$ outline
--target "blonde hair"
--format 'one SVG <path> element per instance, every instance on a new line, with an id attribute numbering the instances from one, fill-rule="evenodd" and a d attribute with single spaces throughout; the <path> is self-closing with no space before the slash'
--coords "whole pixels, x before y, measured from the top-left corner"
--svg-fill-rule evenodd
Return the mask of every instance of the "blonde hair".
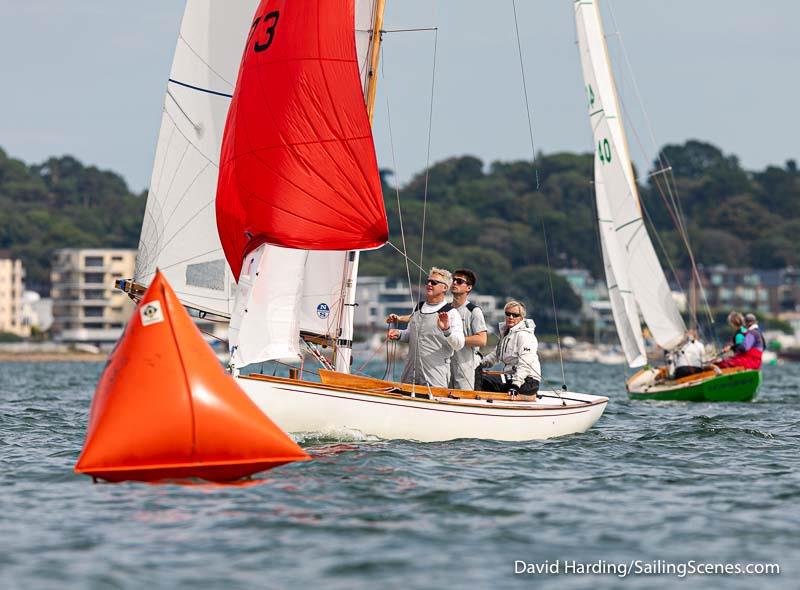
<path id="1" fill-rule="evenodd" d="M 438 275 L 442 278 L 444 283 L 447 285 L 448 289 L 452 286 L 452 273 L 448 270 L 435 267 L 431 267 L 429 272 L 429 276 L 434 275 Z"/>
<path id="2" fill-rule="evenodd" d="M 732 325 L 739 327 L 744 325 L 744 318 L 742 314 L 738 312 L 733 311 L 728 314 L 728 322 Z"/>
<path id="3" fill-rule="evenodd" d="M 518 307 L 522 318 L 526 317 L 526 308 L 524 304 L 516 300 L 511 300 L 505 304 L 504 308 L 504 312 L 509 310 L 509 309 L 514 307 Z"/>

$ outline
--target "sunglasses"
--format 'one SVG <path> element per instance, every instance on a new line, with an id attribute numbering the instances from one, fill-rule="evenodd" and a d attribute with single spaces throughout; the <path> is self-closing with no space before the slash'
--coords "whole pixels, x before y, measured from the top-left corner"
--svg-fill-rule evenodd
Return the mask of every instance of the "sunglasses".
<path id="1" fill-rule="evenodd" d="M 458 284 L 464 284 L 468 285 L 470 284 L 466 279 L 460 278 L 454 278 L 453 281 L 453 283 Z"/>
<path id="2" fill-rule="evenodd" d="M 521 317 L 521 314 L 519 313 L 505 312 L 505 316 L 511 318 L 517 318 Z"/>
<path id="3" fill-rule="evenodd" d="M 428 279 L 426 282 L 427 285 L 435 286 L 436 285 L 447 285 L 444 282 L 432 279 Z"/>

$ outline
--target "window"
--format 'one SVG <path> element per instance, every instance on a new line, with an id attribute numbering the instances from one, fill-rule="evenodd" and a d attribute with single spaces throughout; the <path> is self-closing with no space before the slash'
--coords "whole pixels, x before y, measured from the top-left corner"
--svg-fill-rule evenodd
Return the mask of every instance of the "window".
<path id="1" fill-rule="evenodd" d="M 112 256 L 112 261 L 119 262 L 123 261 L 123 257 L 118 255 L 114 255 L 116 256 Z"/>
<path id="2" fill-rule="evenodd" d="M 84 261 L 85 267 L 102 267 L 104 263 L 104 258 L 101 256 L 87 256 Z"/>
<path id="3" fill-rule="evenodd" d="M 104 307 L 85 307 L 83 312 L 84 317 L 103 317 Z"/>
<path id="4" fill-rule="evenodd" d="M 88 300 L 105 299 L 105 290 L 93 289 L 89 290 L 85 290 L 83 299 Z"/>
<path id="5" fill-rule="evenodd" d="M 105 278 L 105 273 L 85 273 L 84 278 L 84 283 L 103 283 Z"/>
<path id="6" fill-rule="evenodd" d="M 390 302 L 394 303 L 399 302 L 403 302 L 409 300 L 408 295 L 402 294 L 388 294 L 384 293 L 380 294 L 378 298 L 380 302 Z"/>
<path id="7" fill-rule="evenodd" d="M 88 323 L 83 326 L 87 329 L 103 329 L 103 324 L 101 323 Z"/>

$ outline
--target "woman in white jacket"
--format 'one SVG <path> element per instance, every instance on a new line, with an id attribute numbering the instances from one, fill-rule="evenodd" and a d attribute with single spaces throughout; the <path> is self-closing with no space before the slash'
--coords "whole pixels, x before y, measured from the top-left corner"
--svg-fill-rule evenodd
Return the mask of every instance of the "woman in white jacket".
<path id="1" fill-rule="evenodd" d="M 541 378 L 541 368 L 538 356 L 538 342 L 535 335 L 535 321 L 525 318 L 526 310 L 525 305 L 518 301 L 510 301 L 504 306 L 505 322 L 499 326 L 501 338 L 494 351 L 485 357 L 481 364 L 482 369 L 490 367 L 501 361 L 504 367 L 501 375 L 482 374 L 481 388 L 484 391 L 508 392 L 511 396 L 537 394 Z"/>

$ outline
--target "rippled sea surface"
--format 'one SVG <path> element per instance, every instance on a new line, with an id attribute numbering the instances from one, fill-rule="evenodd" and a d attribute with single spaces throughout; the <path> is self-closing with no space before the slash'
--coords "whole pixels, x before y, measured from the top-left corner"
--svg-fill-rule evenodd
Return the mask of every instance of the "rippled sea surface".
<path id="1" fill-rule="evenodd" d="M 587 364 L 567 365 L 567 381 L 572 390 L 609 395 L 611 402 L 602 419 L 587 433 L 544 442 L 506 443 L 471 440 L 424 444 L 405 441 L 347 441 L 306 438 L 300 441 L 315 460 L 267 471 L 247 486 L 99 484 L 71 472 L 82 446 L 90 402 L 102 363 L 0 363 L 0 588 L 189 588 L 621 588 L 726 588 L 800 588 L 800 365 L 767 366 L 757 402 L 744 404 L 698 404 L 628 401 L 624 393 L 622 368 Z M 570 563 L 608 569 L 638 561 L 637 569 L 657 568 L 659 563 L 779 563 L 781 574 L 768 576 L 668 575 L 619 577 L 611 573 L 588 576 L 564 571 Z M 515 574 L 516 561 L 559 568 L 559 574 Z M 558 378 L 561 368 L 548 364 L 545 377 Z"/>

